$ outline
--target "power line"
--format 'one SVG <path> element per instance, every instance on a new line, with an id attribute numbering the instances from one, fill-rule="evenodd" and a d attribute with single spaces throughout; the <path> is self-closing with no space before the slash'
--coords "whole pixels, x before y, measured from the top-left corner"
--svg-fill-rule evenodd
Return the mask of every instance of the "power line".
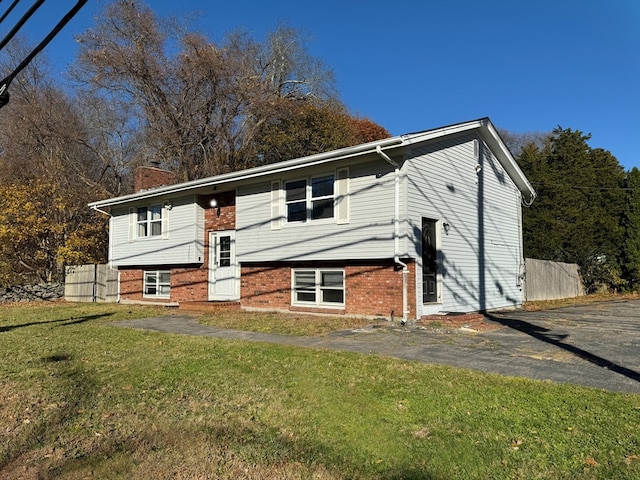
<path id="1" fill-rule="evenodd" d="M 0 18 L 0 23 L 8 16 L 13 9 L 19 2 L 19 0 L 14 0 L 5 13 Z"/>
<path id="2" fill-rule="evenodd" d="M 0 43 L 0 50 L 6 46 L 6 45 L 15 35 L 44 2 L 46 0 L 37 0 L 18 21 L 7 35 L 3 39 Z"/>
<path id="3" fill-rule="evenodd" d="M 79 0 L 67 13 L 50 32 L 8 76 L 0 82 L 0 109 L 9 102 L 9 97 L 8 88 L 13 80 L 33 59 L 39 52 L 47 46 L 50 42 L 60 31 L 77 13 L 82 7 L 86 4 L 87 0 Z M 27 12 L 23 16 L 0 44 L 0 50 L 11 39 L 30 17 L 40 6 L 45 0 L 37 0 Z"/>
<path id="4" fill-rule="evenodd" d="M 628 187 L 605 187 L 587 186 L 573 185 L 557 183 L 539 182 L 532 182 L 532 185 L 537 186 L 561 187 L 568 188 L 578 189 L 593 190 L 603 191 L 612 190 L 617 190 L 632 191 L 637 189 Z"/>

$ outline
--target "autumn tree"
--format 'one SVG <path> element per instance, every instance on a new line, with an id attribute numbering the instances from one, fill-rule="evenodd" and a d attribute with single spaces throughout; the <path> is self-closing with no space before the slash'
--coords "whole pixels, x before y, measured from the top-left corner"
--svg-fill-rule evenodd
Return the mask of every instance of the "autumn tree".
<path id="1" fill-rule="evenodd" d="M 271 33 L 264 42 L 258 42 L 241 32 L 232 33 L 219 43 L 212 42 L 203 35 L 191 32 L 173 22 L 170 29 L 144 3 L 119 0 L 108 5 L 95 26 L 80 37 L 81 52 L 75 71 L 75 79 L 84 85 L 86 94 L 107 99 L 122 110 L 126 110 L 140 127 L 137 161 L 154 160 L 177 172 L 181 181 L 243 169 L 268 161 L 275 161 L 356 143 L 345 107 L 338 101 L 332 72 L 308 53 L 303 36 L 296 30 L 281 26 Z M 177 49 L 167 49 L 168 42 L 175 42 Z M 301 125 L 294 125 L 293 119 L 300 121 Z"/>
<path id="2" fill-rule="evenodd" d="M 383 127 L 377 124 L 368 118 L 350 117 L 349 120 L 354 137 L 354 144 L 366 143 L 391 137 L 391 134 Z"/>
<path id="3" fill-rule="evenodd" d="M 87 209 L 86 203 L 97 194 L 102 195 L 104 182 L 91 151 L 86 148 L 90 138 L 76 103 L 64 92 L 54 86 L 44 61 L 40 60 L 31 64 L 12 84 L 12 101 L 3 109 L 0 118 L 0 272 L 0 283 L 14 283 L 23 280 L 47 281 L 62 279 L 64 265 L 90 260 L 104 261 L 106 220 Z M 12 45 L 5 53 L 9 55 L 23 45 Z"/>
<path id="4" fill-rule="evenodd" d="M 22 283 L 20 281 L 59 281 L 64 278 L 64 266 L 104 261 L 104 254 L 96 256 L 96 252 L 104 252 L 106 245 L 106 222 L 94 212 L 88 212 L 84 202 L 78 202 L 73 192 L 50 180 L 34 179 L 10 185 L 0 185 L 0 284 Z"/>

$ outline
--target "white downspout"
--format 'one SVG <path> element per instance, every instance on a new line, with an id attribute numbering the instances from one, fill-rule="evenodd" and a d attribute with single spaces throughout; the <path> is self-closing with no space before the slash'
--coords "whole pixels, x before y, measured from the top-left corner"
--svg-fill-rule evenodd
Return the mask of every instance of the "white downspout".
<path id="1" fill-rule="evenodd" d="M 408 316 L 408 265 L 400 260 L 399 253 L 399 237 L 400 195 L 400 168 L 399 164 L 391 159 L 388 155 L 384 153 L 379 145 L 376 148 L 376 153 L 382 158 L 394 167 L 395 171 L 394 188 L 394 262 L 402 267 L 403 295 L 403 308 L 401 324 L 406 324 Z"/>

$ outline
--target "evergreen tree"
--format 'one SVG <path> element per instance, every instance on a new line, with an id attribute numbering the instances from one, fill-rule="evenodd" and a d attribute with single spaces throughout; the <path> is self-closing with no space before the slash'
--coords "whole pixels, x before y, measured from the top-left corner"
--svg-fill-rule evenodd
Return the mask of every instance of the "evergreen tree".
<path id="1" fill-rule="evenodd" d="M 609 152 L 601 149 L 592 149 L 587 143 L 591 136 L 578 131 L 557 127 L 552 133 L 547 144 L 541 148 L 532 143 L 524 147 L 519 158 L 521 166 L 536 189 L 539 196 L 531 207 L 525 210 L 523 219 L 525 255 L 530 257 L 578 264 L 587 290 L 592 291 L 603 285 L 616 289 L 623 284 L 620 276 L 623 257 L 624 230 L 622 220 L 625 207 L 624 184 L 625 172 L 618 162 Z"/>
<path id="2" fill-rule="evenodd" d="M 624 223 L 626 232 L 624 244 L 623 259 L 624 257 L 623 270 L 623 274 L 629 285 L 630 289 L 637 290 L 640 286 L 640 171 L 635 166 L 626 176 L 627 199 Z"/>

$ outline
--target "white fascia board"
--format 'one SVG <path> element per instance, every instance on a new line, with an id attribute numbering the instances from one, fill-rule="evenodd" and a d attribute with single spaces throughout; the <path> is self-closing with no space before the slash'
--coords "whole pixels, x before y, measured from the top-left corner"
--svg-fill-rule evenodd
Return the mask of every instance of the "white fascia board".
<path id="1" fill-rule="evenodd" d="M 302 168 L 336 161 L 375 152 L 377 147 L 386 148 L 397 148 L 412 144 L 416 144 L 451 135 L 474 130 L 478 130 L 521 192 L 526 198 L 528 204 L 536 197 L 535 191 L 522 172 L 490 121 L 488 117 L 477 120 L 455 124 L 430 130 L 393 137 L 345 148 L 290 160 L 261 166 L 217 176 L 147 190 L 119 197 L 88 203 L 89 207 L 95 209 L 113 206 L 165 195 L 170 195 L 195 189 L 247 180 L 270 174 L 275 174 Z"/>
<path id="2" fill-rule="evenodd" d="M 490 147 L 500 162 L 525 198 L 525 202 L 528 206 L 536 198 L 536 194 L 535 190 L 526 177 L 518 165 L 508 148 L 504 143 L 492 123 L 486 118 L 483 122 L 482 128 L 480 130 L 484 140 Z"/>
<path id="3" fill-rule="evenodd" d="M 426 131 L 409 134 L 403 136 L 407 144 L 419 143 L 446 136 L 461 133 L 480 128 L 484 119 L 450 125 Z"/>
<path id="4" fill-rule="evenodd" d="M 527 204 L 529 204 L 536 198 L 536 192 L 518 165 L 508 148 L 503 142 L 489 118 L 487 117 L 481 119 L 452 125 L 436 129 L 403 136 L 406 143 L 419 143 L 446 136 L 465 132 L 475 130 L 479 131 L 483 139 L 489 146 L 496 157 L 524 197 Z"/>
<path id="5" fill-rule="evenodd" d="M 89 207 L 94 209 L 107 207 L 156 197 L 169 194 L 173 194 L 195 189 L 245 180 L 263 176 L 269 174 L 275 174 L 310 166 L 341 160 L 368 153 L 375 152 L 376 146 L 387 147 L 403 144 L 403 136 L 397 136 L 389 138 L 332 151 L 299 158 L 287 161 L 270 164 L 230 173 L 147 190 L 119 197 L 112 198 L 89 203 Z"/>

